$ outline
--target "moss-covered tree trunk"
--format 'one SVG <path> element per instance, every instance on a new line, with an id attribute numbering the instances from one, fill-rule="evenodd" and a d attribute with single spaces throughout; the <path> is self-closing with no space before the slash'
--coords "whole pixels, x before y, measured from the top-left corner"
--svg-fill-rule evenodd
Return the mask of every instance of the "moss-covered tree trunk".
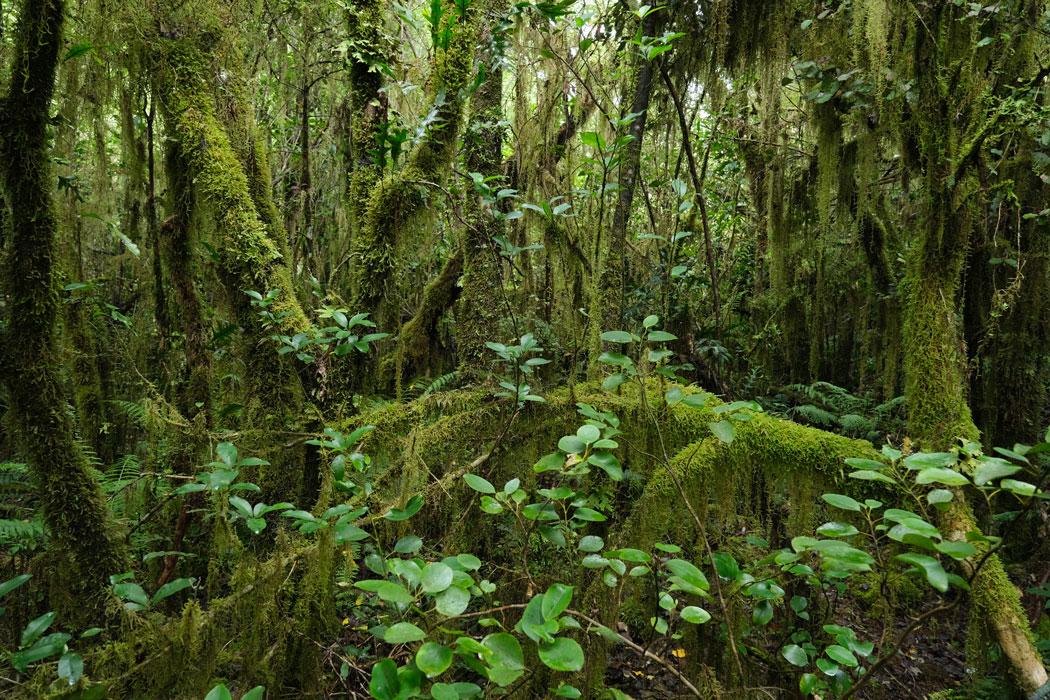
<path id="1" fill-rule="evenodd" d="M 380 68 L 390 52 L 383 39 L 383 3 L 378 0 L 356 0 L 348 4 L 349 39 L 355 51 L 350 56 L 348 103 L 350 127 L 350 148 L 347 178 L 347 206 L 349 217 L 351 241 L 364 224 L 367 203 L 372 189 L 382 175 L 382 170 L 371 152 L 378 148 L 377 137 L 387 118 L 386 95 L 381 91 L 382 83 Z"/>
<path id="2" fill-rule="evenodd" d="M 994 118 L 971 104 L 959 104 L 943 75 L 958 70 L 958 61 L 965 67 L 975 40 L 960 21 L 961 11 L 948 4 L 929 6 L 919 21 L 923 25 L 916 30 L 915 67 L 923 122 L 917 140 L 926 203 L 904 281 L 904 366 L 909 431 L 924 449 L 947 449 L 957 439 L 976 440 L 980 435 L 973 421 L 967 399 L 967 366 L 957 299 L 970 238 L 972 195 L 976 188 L 972 162 Z M 1001 648 L 1019 686 L 1029 694 L 1046 684 L 1048 677 L 1020 602 L 1020 595 L 995 554 L 985 561 L 973 583 L 971 619 L 974 627 L 986 629 Z M 950 508 L 941 515 L 940 528 L 949 539 L 961 540 L 978 528 L 972 511 L 959 490 Z M 981 76 L 971 64 L 964 72 L 970 81 L 987 80 L 972 92 L 993 97 L 996 77 Z M 971 568 L 980 556 L 963 565 Z"/>
<path id="3" fill-rule="evenodd" d="M 211 81 L 221 79 L 211 53 L 214 36 L 204 32 L 178 38 L 156 37 L 151 48 L 155 63 L 153 78 L 169 135 L 176 140 L 194 190 L 195 200 L 213 227 L 213 244 L 218 253 L 220 271 L 229 301 L 245 334 L 245 382 L 248 392 L 246 418 L 267 444 L 279 444 L 281 431 L 300 430 L 304 400 L 302 384 L 291 361 L 279 355 L 272 335 L 292 336 L 307 330 L 310 325 L 296 296 L 286 258 L 287 244 L 270 192 L 265 150 L 235 84 L 223 104 L 225 120 L 220 121 Z M 273 498 L 297 498 L 303 483 L 302 457 L 277 451 L 265 453 L 273 464 L 267 468 L 260 483 Z M 249 289 L 263 294 L 276 289 L 278 299 L 267 309 L 273 316 L 264 323 L 244 292 Z M 191 23 L 180 24 L 178 13 L 159 13 L 159 25 L 193 27 Z"/>
<path id="4" fill-rule="evenodd" d="M 456 339 L 461 373 L 474 378 L 483 375 L 487 368 L 487 356 L 491 354 L 484 344 L 496 338 L 500 319 L 507 314 L 500 259 L 493 239 L 505 234 L 506 226 L 479 196 L 473 195 L 464 213 L 467 223 L 463 239 L 463 261 L 462 292 L 456 316 L 457 324 Z M 470 122 L 464 137 L 464 162 L 469 173 L 479 173 L 485 177 L 502 175 L 502 148 L 504 136 L 502 97 L 503 71 L 501 67 L 503 37 L 498 36 L 495 30 L 508 3 L 503 0 L 487 0 L 484 10 L 493 16 L 486 24 L 482 42 L 488 48 L 482 55 L 485 78 L 472 95 Z"/>
<path id="5" fill-rule="evenodd" d="M 25 0 L 21 3 L 8 89 L 0 108 L 0 180 L 9 209 L 10 238 L 4 280 L 10 303 L 9 318 L 2 344 L 4 375 L 24 454 L 34 473 L 52 543 L 61 560 L 51 587 L 57 603 L 80 618 L 96 616 L 102 611 L 109 575 L 123 571 L 127 562 L 118 538 L 111 535 L 105 501 L 74 439 L 74 427 L 66 409 L 67 399 L 62 392 L 55 329 L 59 300 L 55 277 L 57 222 L 52 200 L 53 183 L 47 132 L 63 23 L 63 0 Z"/>
<path id="6" fill-rule="evenodd" d="M 476 2 L 463 13 L 450 6 L 438 36 L 448 36 L 447 44 L 436 48 L 432 70 L 434 99 L 425 134 L 410 153 L 400 171 L 379 180 L 371 190 L 361 219 L 362 224 L 354 233 L 351 257 L 351 298 L 354 309 L 372 313 L 381 328 L 392 328 L 396 323 L 392 293 L 397 287 L 390 281 L 396 269 L 397 247 L 407 229 L 426 211 L 429 201 L 427 193 L 444 180 L 451 164 L 460 128 L 467 90 L 473 75 L 474 58 L 481 12 Z"/>

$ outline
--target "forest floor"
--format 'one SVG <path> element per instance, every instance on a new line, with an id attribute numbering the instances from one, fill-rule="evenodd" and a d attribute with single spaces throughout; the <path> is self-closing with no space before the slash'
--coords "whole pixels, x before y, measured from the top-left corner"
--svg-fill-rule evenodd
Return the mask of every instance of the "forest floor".
<path id="1" fill-rule="evenodd" d="M 867 699 L 895 698 L 908 700 L 926 698 L 932 693 L 957 688 L 966 679 L 964 646 L 968 611 L 967 606 L 959 609 L 957 613 L 922 626 L 912 637 L 905 647 L 858 698 Z M 639 659 L 635 653 L 619 645 L 612 650 L 605 676 L 606 685 L 623 691 L 636 700 L 662 700 L 693 697 L 671 673 L 654 662 Z M 884 633 L 884 623 L 855 608 L 843 612 L 841 624 L 851 626 L 861 639 L 878 640 Z M 896 616 L 887 634 L 890 639 L 898 638 L 910 621 L 908 617 Z M 667 658 L 678 657 L 684 666 L 685 649 L 668 649 L 663 655 Z M 771 697 L 766 693 L 756 693 L 755 697 Z M 912 614 L 922 614 L 921 607 Z"/>

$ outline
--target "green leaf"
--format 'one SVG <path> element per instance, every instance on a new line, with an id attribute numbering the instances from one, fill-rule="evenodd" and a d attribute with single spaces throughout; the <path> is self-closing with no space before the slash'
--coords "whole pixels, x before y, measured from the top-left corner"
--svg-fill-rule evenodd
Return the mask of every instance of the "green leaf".
<path id="1" fill-rule="evenodd" d="M 622 481 L 624 477 L 623 468 L 619 461 L 613 454 L 606 452 L 595 452 L 588 457 L 588 463 L 593 464 L 603 470 L 609 477 L 615 481 Z"/>
<path id="2" fill-rule="evenodd" d="M 217 455 L 224 465 L 232 467 L 237 461 L 238 451 L 235 445 L 229 442 L 222 442 L 217 445 L 215 450 Z"/>
<path id="3" fill-rule="evenodd" d="M 915 470 L 919 470 L 931 468 L 946 467 L 956 464 L 957 457 L 954 453 L 942 452 L 937 453 L 917 453 L 910 455 L 904 459 L 904 465 L 910 469 Z"/>
<path id="4" fill-rule="evenodd" d="M 31 645 L 49 628 L 56 618 L 57 613 L 53 611 L 49 611 L 29 622 L 23 630 L 21 637 L 20 645 L 24 647 Z"/>
<path id="5" fill-rule="evenodd" d="M 74 686 L 83 675 L 84 665 L 83 659 L 79 654 L 72 652 L 67 652 L 59 659 L 57 673 L 59 677 L 65 679 L 70 686 Z"/>
<path id="6" fill-rule="evenodd" d="M 655 315 L 648 315 L 643 321 L 643 327 L 647 330 L 656 326 L 659 322 L 659 316 Z M 1047 439 L 1050 440 L 1050 438 Z"/>
<path id="7" fill-rule="evenodd" d="M 658 331 L 653 331 L 648 334 L 647 339 L 650 342 L 670 342 L 678 339 L 677 336 L 665 331 L 657 330 Z"/>
<path id="8" fill-rule="evenodd" d="M 389 521 L 398 522 L 407 520 L 414 516 L 422 507 L 424 500 L 423 495 L 417 494 L 410 498 L 403 509 L 399 509 L 393 508 L 382 516 Z"/>
<path id="9" fill-rule="evenodd" d="M 874 460 L 859 458 L 848 458 L 844 460 L 846 464 L 860 470 L 870 470 L 879 471 L 886 468 L 887 464 Z"/>
<path id="10" fill-rule="evenodd" d="M 425 592 L 433 594 L 439 593 L 447 589 L 451 586 L 453 579 L 453 570 L 445 564 L 440 562 L 434 562 L 426 565 L 422 577 L 422 587 Z"/>
<path id="11" fill-rule="evenodd" d="M 369 687 L 370 693 L 375 700 L 398 700 L 400 692 L 400 682 L 398 678 L 397 665 L 392 659 L 387 658 L 379 661 L 373 667 Z"/>
<path id="12" fill-rule="evenodd" d="M 852 525 L 839 522 L 830 522 L 824 524 L 817 528 L 817 533 L 827 537 L 847 537 L 855 535 L 859 533 L 858 529 Z"/>
<path id="13" fill-rule="evenodd" d="M 485 494 L 495 494 L 496 490 L 494 486 L 487 480 L 479 476 L 469 473 L 463 475 L 463 478 L 469 487 L 478 492 Z"/>
<path id="14" fill-rule="evenodd" d="M 1029 497 L 1035 494 L 1037 489 L 1035 485 L 1029 483 L 1011 479 L 1003 479 L 998 486 L 1003 489 L 1022 497 Z"/>
<path id="15" fill-rule="evenodd" d="M 861 504 L 854 499 L 845 495 L 829 493 L 822 495 L 822 499 L 831 506 L 839 509 L 856 512 L 861 512 Z"/>
<path id="16" fill-rule="evenodd" d="M 577 432 L 576 436 L 587 445 L 589 445 L 600 439 L 601 435 L 599 428 L 590 424 L 581 425 Z"/>
<path id="17" fill-rule="evenodd" d="M 954 470 L 946 468 L 928 468 L 920 470 L 916 478 L 916 482 L 920 484 L 926 484 L 937 483 L 955 487 L 969 484 L 969 480 L 965 476 Z"/>
<path id="18" fill-rule="evenodd" d="M 584 507 L 579 507 L 574 512 L 572 517 L 578 520 L 593 522 L 602 522 L 608 519 L 606 516 L 599 512 L 590 508 Z"/>
<path id="19" fill-rule="evenodd" d="M 709 423 L 709 427 L 714 435 L 723 443 L 728 444 L 734 440 L 735 436 L 735 429 L 731 422 L 727 420 L 722 420 L 715 422 Z"/>
<path id="20" fill-rule="evenodd" d="M 791 644 L 781 648 L 781 654 L 790 664 L 800 667 L 805 667 L 809 661 L 806 652 L 799 646 L 795 644 Z"/>
<path id="21" fill-rule="evenodd" d="M 774 611 L 772 603 L 768 600 L 761 600 L 754 608 L 752 615 L 753 621 L 758 625 L 763 626 L 768 624 L 773 618 Z"/>
<path id="22" fill-rule="evenodd" d="M 553 583 L 543 595 L 541 606 L 541 611 L 544 618 L 548 620 L 557 619 L 570 603 L 573 595 L 574 587 L 560 583 Z"/>
<path id="23" fill-rule="evenodd" d="M 739 565 L 735 558 L 730 554 L 723 552 L 717 552 L 712 555 L 713 563 L 717 573 L 721 578 L 733 581 L 737 579 L 741 572 Z"/>
<path id="24" fill-rule="evenodd" d="M 220 683 L 211 689 L 205 697 L 205 700 L 232 700 L 232 696 L 230 690 L 225 685 Z"/>
<path id="25" fill-rule="evenodd" d="M 858 666 L 858 661 L 852 652 L 844 647 L 839 645 L 831 645 L 825 649 L 825 654 L 834 661 L 846 667 L 853 668 Z"/>
<path id="26" fill-rule="evenodd" d="M 390 581 L 375 579 L 355 582 L 354 586 L 362 590 L 376 594 L 381 599 L 387 602 L 402 604 L 407 604 L 414 601 L 414 597 L 401 585 Z"/>
<path id="27" fill-rule="evenodd" d="M 265 519 L 252 517 L 245 520 L 245 524 L 252 533 L 258 535 L 267 525 Z"/>
<path id="28" fill-rule="evenodd" d="M 70 61 L 85 55 L 93 50 L 94 46 L 89 43 L 77 43 L 70 48 L 63 57 L 63 62 Z"/>
<path id="29" fill-rule="evenodd" d="M 680 615 L 683 620 L 692 624 L 701 624 L 705 623 L 711 619 L 710 613 L 703 609 L 697 606 L 687 606 L 682 609 Z"/>
<path id="30" fill-rule="evenodd" d="M 422 640 L 426 637 L 426 633 L 414 624 L 407 622 L 399 622 L 386 629 L 383 636 L 384 641 L 390 644 L 403 644 Z"/>
<path id="31" fill-rule="evenodd" d="M 195 580 L 191 578 L 180 578 L 169 582 L 156 591 L 152 598 L 152 604 L 155 604 L 193 585 Z"/>
<path id="32" fill-rule="evenodd" d="M 501 687 L 509 685 L 522 675 L 524 668 L 523 654 L 520 644 L 514 636 L 504 631 L 486 636 L 482 641 L 482 646 L 491 652 L 488 658 L 491 667 L 488 678 Z"/>
<path id="33" fill-rule="evenodd" d="M 562 437 L 558 443 L 558 448 L 563 452 L 570 454 L 579 454 L 584 452 L 587 447 L 587 443 L 582 439 L 576 435 L 568 435 Z"/>
<path id="34" fill-rule="evenodd" d="M 634 342 L 637 338 L 630 333 L 625 331 L 606 331 L 601 334 L 601 341 L 620 344 L 626 344 Z"/>
<path id="35" fill-rule="evenodd" d="M 996 457 L 983 457 L 974 472 L 974 483 L 978 486 L 983 486 L 991 482 L 1002 478 L 1011 476 L 1022 470 L 1022 467 Z"/>
<path id="36" fill-rule="evenodd" d="M 435 606 L 437 611 L 441 614 L 447 617 L 454 617 L 463 613 L 469 605 L 470 599 L 470 593 L 463 589 L 453 586 L 444 591 L 437 596 L 435 600 Z"/>
<path id="37" fill-rule="evenodd" d="M 973 556 L 977 551 L 975 546 L 967 542 L 961 541 L 947 541 L 935 543 L 936 550 L 956 560 L 964 560 Z"/>
<path id="38" fill-rule="evenodd" d="M 32 574 L 21 574 L 0 584 L 0 598 L 8 594 L 19 587 L 23 585 L 32 578 Z"/>
<path id="39" fill-rule="evenodd" d="M 599 552 L 604 546 L 604 541 L 600 537 L 592 535 L 582 537 L 578 545 L 578 550 L 587 553 Z"/>
<path id="40" fill-rule="evenodd" d="M 942 489 L 933 489 L 927 495 L 927 501 L 932 505 L 937 505 L 951 502 L 955 496 L 950 490 Z"/>
<path id="41" fill-rule="evenodd" d="M 432 642 L 425 642 L 417 651 L 415 658 L 416 666 L 430 678 L 438 676 L 446 671 L 451 665 L 453 658 L 452 650 L 443 645 Z"/>
<path id="42" fill-rule="evenodd" d="M 895 480 L 889 476 L 880 472 L 869 470 L 858 470 L 850 473 L 848 476 L 854 479 L 870 481 L 877 481 L 893 485 L 897 484 Z"/>
<path id="43" fill-rule="evenodd" d="M 254 687 L 242 696 L 240 700 L 264 700 L 265 694 L 265 686 L 260 685 Z"/>
<path id="44" fill-rule="evenodd" d="M 546 666 L 556 671 L 574 672 L 582 669 L 584 661 L 584 653 L 579 644 L 573 639 L 563 637 L 557 639 L 552 643 L 540 643 L 538 651 L 540 659 Z"/>
<path id="45" fill-rule="evenodd" d="M 896 555 L 896 559 L 920 568 L 925 574 L 927 580 L 931 586 L 942 593 L 947 591 L 948 587 L 948 578 L 947 574 L 938 560 L 929 556 L 911 552 Z"/>

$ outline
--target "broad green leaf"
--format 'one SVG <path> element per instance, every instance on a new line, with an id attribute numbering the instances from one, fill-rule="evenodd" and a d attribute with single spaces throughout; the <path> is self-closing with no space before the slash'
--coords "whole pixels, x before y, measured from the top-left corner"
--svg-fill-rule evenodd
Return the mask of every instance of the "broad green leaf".
<path id="1" fill-rule="evenodd" d="M 937 453 L 917 453 L 910 455 L 904 459 L 904 465 L 908 468 L 914 470 L 919 470 L 931 468 L 947 467 L 955 464 L 958 458 L 954 453 L 942 452 Z"/>
<path id="2" fill-rule="evenodd" d="M 398 678 L 397 665 L 394 660 L 387 658 L 379 661 L 373 667 L 369 687 L 370 693 L 375 700 L 398 700 L 400 692 L 400 682 Z"/>
<path id="3" fill-rule="evenodd" d="M 420 641 L 426 637 L 426 633 L 414 624 L 407 622 L 399 622 L 387 628 L 383 636 L 384 641 L 390 644 L 402 644 L 411 642 Z"/>
<path id="4" fill-rule="evenodd" d="M 807 654 L 801 647 L 796 644 L 791 644 L 782 648 L 781 655 L 790 663 L 799 667 L 805 667 L 809 662 Z"/>
<path id="5" fill-rule="evenodd" d="M 72 652 L 67 652 L 59 659 L 57 671 L 59 677 L 67 681 L 70 686 L 75 686 L 83 674 L 84 666 L 83 658 L 79 654 Z"/>
<path id="6" fill-rule="evenodd" d="M 727 420 L 716 421 L 709 423 L 709 427 L 712 432 L 722 443 L 729 444 L 735 439 L 735 429 L 732 423 Z"/>
<path id="7" fill-rule="evenodd" d="M 432 642 L 426 642 L 416 651 L 415 660 L 417 668 L 431 678 L 438 676 L 443 673 L 451 666 L 453 658 L 452 650 L 443 645 Z"/>
<path id="8" fill-rule="evenodd" d="M 926 578 L 930 585 L 942 593 L 947 591 L 948 587 L 948 579 L 947 574 L 938 560 L 932 557 L 912 552 L 907 552 L 896 556 L 897 559 L 920 568 L 925 574 Z"/>
<path id="9" fill-rule="evenodd" d="M 839 645 L 831 645 L 825 649 L 825 654 L 834 661 L 846 667 L 853 668 L 858 666 L 858 661 L 852 652 L 844 647 Z"/>
<path id="10" fill-rule="evenodd" d="M 920 470 L 916 478 L 916 483 L 923 484 L 937 483 L 955 487 L 969 484 L 969 479 L 955 470 L 946 468 L 928 468 Z"/>
<path id="11" fill-rule="evenodd" d="M 584 661 L 584 653 L 579 644 L 573 639 L 562 637 L 557 639 L 552 643 L 540 643 L 538 651 L 540 659 L 546 666 L 556 671 L 574 672 L 582 669 Z"/>
<path id="12" fill-rule="evenodd" d="M 156 591 L 152 598 L 152 603 L 155 604 L 187 588 L 191 587 L 194 583 L 194 579 L 190 578 L 180 578 L 169 582 Z"/>
<path id="13" fill-rule="evenodd" d="M 0 598 L 8 594 L 19 587 L 23 585 L 32 578 L 32 574 L 21 574 L 0 584 Z"/>
<path id="14" fill-rule="evenodd" d="M 857 512 L 861 512 L 861 504 L 851 497 L 840 494 L 822 494 L 822 499 L 831 506 L 843 510 Z"/>
<path id="15" fill-rule="evenodd" d="M 578 545 L 578 549 L 583 552 L 588 553 L 599 552 L 604 546 L 604 541 L 600 537 L 592 535 L 582 537 Z"/>
<path id="16" fill-rule="evenodd" d="M 447 589 L 452 585 L 453 577 L 453 570 L 445 564 L 440 562 L 434 562 L 426 565 L 423 571 L 422 580 L 422 587 L 425 592 L 433 594 L 439 593 Z"/>
<path id="17" fill-rule="evenodd" d="M 401 585 L 390 581 L 375 579 L 354 582 L 354 586 L 362 590 L 376 594 L 381 599 L 387 602 L 402 604 L 407 604 L 414 601 L 414 597 Z"/>
<path id="18" fill-rule="evenodd" d="M 686 606 L 681 610 L 680 615 L 683 620 L 692 624 L 701 624 L 705 623 L 711 619 L 710 613 L 703 609 L 697 606 Z"/>
<path id="19" fill-rule="evenodd" d="M 541 606 L 541 611 L 544 618 L 548 620 L 557 619 L 570 603 L 573 595 L 573 587 L 560 583 L 553 583 L 543 595 Z"/>
<path id="20" fill-rule="evenodd" d="M 232 695 L 229 689 L 223 684 L 218 684 L 210 690 L 208 694 L 205 696 L 205 700 L 232 700 Z"/>
<path id="21" fill-rule="evenodd" d="M 435 600 L 435 606 L 437 611 L 441 614 L 447 617 L 454 617 L 463 613 L 469 605 L 470 599 L 470 592 L 454 586 L 444 591 L 437 596 Z"/>
<path id="22" fill-rule="evenodd" d="M 512 635 L 504 631 L 486 636 L 482 641 L 482 646 L 491 652 L 487 659 L 491 666 L 489 677 L 492 681 L 501 687 L 509 685 L 522 675 L 524 668 L 523 654 L 519 641 Z"/>
<path id="23" fill-rule="evenodd" d="M 469 473 L 463 475 L 463 478 L 469 487 L 478 492 L 485 494 L 495 494 L 496 490 L 494 486 L 487 480 L 479 476 Z"/>
<path id="24" fill-rule="evenodd" d="M 979 486 L 983 486 L 991 482 L 1002 478 L 1011 476 L 1022 470 L 1022 467 L 999 458 L 993 457 L 983 457 L 974 472 L 974 483 Z"/>
<path id="25" fill-rule="evenodd" d="M 606 331 L 601 334 L 601 341 L 619 344 L 626 344 L 634 342 L 637 339 L 632 334 L 625 331 Z"/>

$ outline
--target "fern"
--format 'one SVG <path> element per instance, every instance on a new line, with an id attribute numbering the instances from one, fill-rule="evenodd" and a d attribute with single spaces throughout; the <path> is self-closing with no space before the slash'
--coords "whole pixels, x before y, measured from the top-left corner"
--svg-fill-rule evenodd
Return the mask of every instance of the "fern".
<path id="1" fill-rule="evenodd" d="M 801 418 L 810 424 L 824 426 L 837 426 L 839 422 L 838 417 L 834 414 L 817 406 L 810 404 L 803 404 L 790 409 L 791 414 Z"/>
<path id="2" fill-rule="evenodd" d="M 0 519 L 0 547 L 4 547 L 12 554 L 39 549 L 46 543 L 48 536 L 42 520 L 38 514 L 29 520 Z"/>
<path id="3" fill-rule="evenodd" d="M 122 400 L 111 400 L 110 402 L 121 409 L 132 422 L 139 426 L 143 426 L 146 424 L 147 414 L 146 406 L 142 402 L 138 402 Z"/>
<path id="4" fill-rule="evenodd" d="M 450 387 L 458 378 L 458 371 L 452 371 L 436 378 L 425 388 L 420 397 L 425 397 L 437 392 L 443 391 Z"/>
<path id="5" fill-rule="evenodd" d="M 141 471 L 141 462 L 135 454 L 126 454 L 115 463 L 104 471 L 100 477 L 100 483 L 104 492 L 109 493 L 117 492 L 140 477 Z"/>

